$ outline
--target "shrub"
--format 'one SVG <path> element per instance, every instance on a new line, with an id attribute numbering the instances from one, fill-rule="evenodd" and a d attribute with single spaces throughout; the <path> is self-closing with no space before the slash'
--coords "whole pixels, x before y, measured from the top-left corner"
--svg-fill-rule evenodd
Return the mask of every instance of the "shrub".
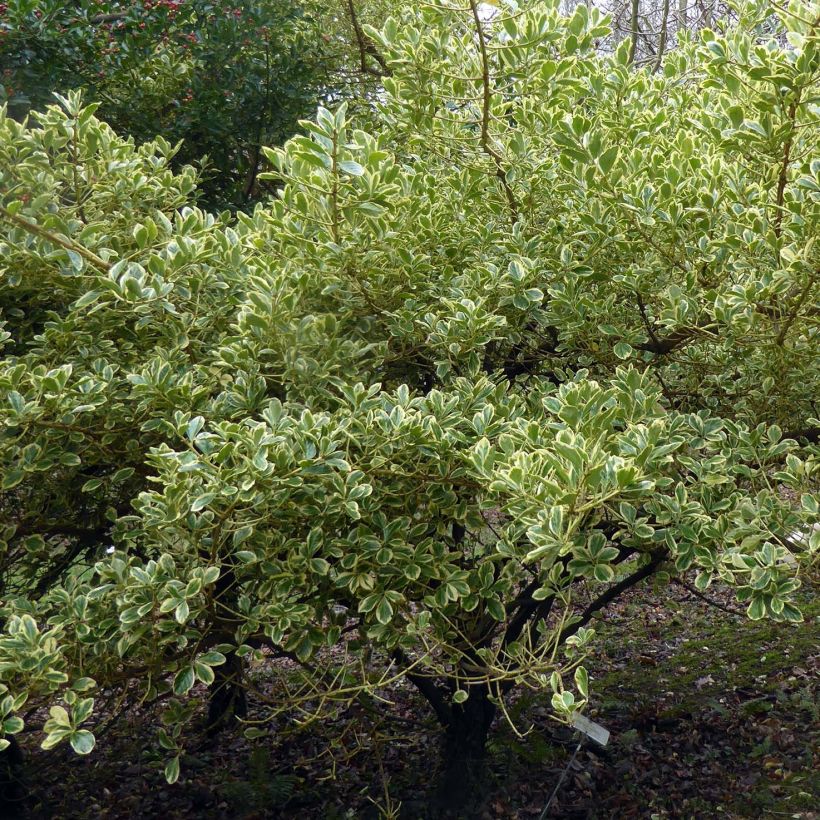
<path id="1" fill-rule="evenodd" d="M 549 691 L 557 718 L 568 721 L 592 696 L 583 658 L 594 649 L 593 615 L 646 578 L 692 572 L 701 591 L 716 579 L 734 586 L 750 617 L 801 621 L 793 595 L 820 539 L 795 537 L 817 520 L 817 232 L 820 180 L 815 99 L 819 66 L 817 28 L 799 12 L 781 13 L 789 47 L 732 29 L 671 53 L 661 73 L 628 69 L 628 43 L 607 57 L 592 50 L 607 21 L 581 4 L 568 19 L 538 1 L 507 17 L 425 5 L 371 33 L 389 68 L 376 135 L 325 109 L 282 149 L 266 151 L 281 196 L 230 224 L 185 206 L 194 174 L 168 172 L 168 145 L 162 139 L 139 148 L 118 138 L 72 95 L 30 127 L 0 121 L 6 354 L 0 370 L 4 611 L 0 656 L 11 733 L 25 699 L 47 698 L 53 707 L 43 743 L 90 751 L 94 685 L 146 700 L 172 696 L 159 742 L 168 752 L 167 777 L 178 778 L 182 727 L 191 720 L 196 682 L 211 686 L 210 727 L 242 710 L 248 659 L 275 656 L 294 662 L 305 684 L 283 688 L 275 709 L 318 715 L 323 705 L 377 690 L 403 674 L 426 698 L 442 725 L 445 744 L 443 783 L 458 806 L 479 789 L 486 733 L 516 686 Z"/>

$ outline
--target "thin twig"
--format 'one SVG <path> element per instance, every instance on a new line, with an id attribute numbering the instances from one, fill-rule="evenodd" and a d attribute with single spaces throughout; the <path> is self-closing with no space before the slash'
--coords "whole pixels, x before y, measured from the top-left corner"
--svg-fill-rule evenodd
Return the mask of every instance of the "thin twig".
<path id="1" fill-rule="evenodd" d="M 815 276 L 811 275 L 808 281 L 782 326 L 777 338 L 776 343 L 779 347 L 783 345 L 789 330 L 796 318 L 802 306 L 809 294 L 815 282 Z"/>
<path id="2" fill-rule="evenodd" d="M 74 243 L 30 221 L 26 218 L 12 213 L 0 204 L 0 216 L 26 230 L 46 240 L 67 250 L 74 252 L 96 267 L 106 272 L 110 270 L 111 264 L 102 259 L 82 246 Z"/>
<path id="3" fill-rule="evenodd" d="M 353 0 L 346 0 L 346 4 L 350 21 L 353 28 L 359 52 L 361 72 L 379 77 L 391 75 L 391 73 L 386 61 L 370 39 L 365 33 L 360 24 Z M 368 64 L 367 57 L 371 57 L 378 63 L 379 69 Z"/>
<path id="4" fill-rule="evenodd" d="M 740 617 L 745 617 L 744 613 L 720 603 L 710 598 L 702 593 L 694 587 L 681 579 L 673 579 L 673 582 L 685 589 L 699 599 L 712 606 L 735 616 Z"/>
<path id="5" fill-rule="evenodd" d="M 502 157 L 490 143 L 489 128 L 492 94 L 488 53 L 478 7 L 476 0 L 470 0 L 470 7 L 472 12 L 477 33 L 482 69 L 482 104 L 481 133 L 480 137 L 482 150 L 492 159 L 496 167 L 496 175 L 505 193 L 511 213 L 512 223 L 517 223 L 519 215 L 518 205 L 503 166 Z"/>

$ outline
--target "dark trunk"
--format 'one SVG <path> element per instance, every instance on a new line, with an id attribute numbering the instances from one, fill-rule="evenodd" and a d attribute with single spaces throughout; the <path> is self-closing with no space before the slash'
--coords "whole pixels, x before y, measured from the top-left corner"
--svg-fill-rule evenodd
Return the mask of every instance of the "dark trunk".
<path id="1" fill-rule="evenodd" d="M 207 733 L 212 736 L 216 734 L 223 728 L 234 721 L 247 715 L 247 699 L 242 679 L 243 675 L 242 660 L 233 653 L 228 653 L 225 664 L 214 668 L 215 679 L 210 688 L 210 698 L 207 721 Z"/>
<path id="2" fill-rule="evenodd" d="M 236 722 L 236 718 L 241 718 L 247 716 L 247 697 L 243 682 L 243 660 L 234 652 L 227 652 L 225 663 L 213 668 L 215 678 L 210 687 L 210 697 L 206 727 L 207 735 L 213 736 L 229 725 Z M 235 634 L 237 623 L 235 612 L 237 608 L 237 583 L 232 561 L 228 559 L 223 564 L 221 573 L 214 586 L 211 619 L 215 642 L 230 644 L 234 644 L 236 640 Z"/>
<path id="3" fill-rule="evenodd" d="M 22 780 L 23 755 L 19 745 L 13 736 L 6 736 L 5 739 L 9 741 L 10 745 L 0 752 L 0 817 L 11 819 L 24 816 L 23 807 L 23 801 L 25 797 L 25 791 Z"/>
<path id="4" fill-rule="evenodd" d="M 470 690 L 470 697 L 462 704 L 453 704 L 451 715 L 445 734 L 442 767 L 437 797 L 438 816 L 452 818 L 472 818 L 476 816 L 487 793 L 488 781 L 486 766 L 486 741 L 497 708 L 488 700 L 488 689 L 484 686 L 472 686 Z"/>

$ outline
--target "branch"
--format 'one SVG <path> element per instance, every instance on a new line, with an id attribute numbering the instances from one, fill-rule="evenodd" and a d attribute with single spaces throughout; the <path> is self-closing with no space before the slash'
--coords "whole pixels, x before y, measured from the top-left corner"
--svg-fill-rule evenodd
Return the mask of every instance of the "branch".
<path id="1" fill-rule="evenodd" d="M 649 320 L 644 302 L 640 293 L 636 292 L 636 298 L 642 320 L 653 345 L 657 347 L 660 343 L 652 325 Z"/>
<path id="2" fill-rule="evenodd" d="M 554 595 L 537 602 L 530 597 L 541 585 L 540 579 L 536 578 L 521 593 L 519 606 L 509 623 L 502 640 L 502 646 L 507 646 L 517 640 L 528 620 L 534 616 L 536 621 L 544 619 L 548 616 L 554 602 Z"/>
<path id="3" fill-rule="evenodd" d="M 643 344 L 633 345 L 636 349 L 648 351 L 660 355 L 665 355 L 682 346 L 691 340 L 701 331 L 710 326 L 706 323 L 688 327 L 680 328 L 672 332 L 669 336 L 662 338 L 657 336 L 650 331 L 651 341 Z"/>
<path id="4" fill-rule="evenodd" d="M 503 166 L 502 157 L 492 146 L 489 139 L 489 128 L 492 93 L 490 79 L 489 59 L 480 16 L 476 0 L 470 0 L 470 6 L 473 16 L 478 38 L 482 69 L 482 93 L 483 97 L 480 140 L 482 149 L 493 161 L 496 167 L 496 176 L 500 183 L 506 196 L 510 210 L 513 224 L 517 223 L 519 217 L 518 205 Z"/>
<path id="5" fill-rule="evenodd" d="M 784 343 L 789 330 L 794 322 L 803 304 L 810 293 L 815 281 L 815 275 L 811 275 L 803 290 L 800 294 L 789 314 L 786 318 L 776 340 L 777 346 L 782 346 Z"/>
<path id="6" fill-rule="evenodd" d="M 81 527 L 70 524 L 57 523 L 40 526 L 33 526 L 26 528 L 18 528 L 13 535 L 17 538 L 25 538 L 32 534 L 47 537 L 75 537 L 84 540 L 105 538 L 111 534 L 111 524 L 100 527 Z"/>
<path id="7" fill-rule="evenodd" d="M 360 24 L 353 0 L 346 0 L 348 15 L 353 28 L 359 52 L 361 71 L 378 77 L 390 76 L 391 72 L 384 58 L 377 49 L 370 38 L 366 35 Z M 379 65 L 378 69 L 368 64 L 367 59 L 370 55 Z"/>
<path id="8" fill-rule="evenodd" d="M 782 437 L 785 439 L 804 439 L 813 444 L 820 442 L 820 427 L 814 426 L 813 427 L 801 428 L 784 432 Z"/>
<path id="9" fill-rule="evenodd" d="M 92 24 L 96 24 L 120 21 L 125 19 L 128 15 L 127 12 L 114 12 L 110 13 L 103 13 L 94 15 L 88 19 Z M 84 21 L 75 18 L 71 23 L 79 23 Z"/>
<path id="10" fill-rule="evenodd" d="M 782 231 L 783 210 L 785 195 L 785 190 L 788 179 L 788 173 L 791 157 L 791 152 L 797 107 L 799 103 L 799 92 L 797 98 L 792 102 L 788 111 L 788 118 L 791 124 L 789 135 L 784 144 L 783 155 L 777 183 L 776 198 L 776 211 L 774 221 L 774 232 L 776 237 L 780 238 Z"/>
<path id="11" fill-rule="evenodd" d="M 639 25 L 638 17 L 639 11 L 639 0 L 631 0 L 631 9 L 630 32 L 631 37 L 629 51 L 627 59 L 627 63 L 631 65 L 635 59 Z"/>
<path id="12" fill-rule="evenodd" d="M 660 31 L 657 57 L 653 66 L 652 72 L 657 73 L 660 69 L 662 65 L 662 61 L 666 47 L 668 32 L 668 19 L 670 7 L 670 0 L 664 0 L 663 13 Z"/>
<path id="13" fill-rule="evenodd" d="M 445 727 L 449 726 L 452 720 L 452 711 L 445 699 L 445 695 L 434 682 L 431 678 L 412 672 L 405 672 L 405 676 L 418 690 L 429 703 L 441 725 Z M 403 650 L 398 648 L 393 651 L 392 656 L 397 662 L 404 666 L 408 666 L 410 662 Z"/>
<path id="14" fill-rule="evenodd" d="M 596 612 L 604 608 L 626 591 L 654 573 L 657 568 L 667 558 L 665 553 L 653 554 L 649 562 L 632 574 L 610 588 L 586 607 L 579 620 L 571 624 L 562 631 L 559 638 L 559 643 L 563 644 L 582 627 L 588 623 Z"/>
<path id="15" fill-rule="evenodd" d="M 65 249 L 76 253 L 92 265 L 105 272 L 110 270 L 111 264 L 102 259 L 82 246 L 74 243 L 30 221 L 26 218 L 12 213 L 0 204 L 0 216 L 29 232 Z"/>
<path id="16" fill-rule="evenodd" d="M 556 354 L 558 342 L 557 332 L 552 327 L 548 328 L 551 338 L 543 338 L 534 350 L 530 351 L 525 350 L 523 343 L 516 344 L 508 353 L 501 367 L 506 378 L 510 381 L 521 375 L 529 375 L 534 374 L 547 356 Z M 544 374 L 551 380 L 555 380 L 554 372 Z M 516 358 L 522 354 L 522 359 Z"/>
<path id="17" fill-rule="evenodd" d="M 745 617 L 744 613 L 735 609 L 726 606 L 702 593 L 694 587 L 681 579 L 677 578 L 672 580 L 676 585 L 680 586 L 696 597 L 703 601 L 709 605 L 724 611 L 735 616 L 741 617 Z"/>

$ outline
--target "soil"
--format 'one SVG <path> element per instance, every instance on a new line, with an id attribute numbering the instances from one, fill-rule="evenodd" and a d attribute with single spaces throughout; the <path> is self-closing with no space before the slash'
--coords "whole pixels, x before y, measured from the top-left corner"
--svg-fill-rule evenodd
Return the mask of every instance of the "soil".
<path id="1" fill-rule="evenodd" d="M 683 587 L 673 585 L 653 590 L 634 590 L 606 612 L 597 624 L 597 652 L 588 663 L 594 702 L 586 715 L 612 732 L 606 748 L 586 739 L 573 759 L 579 737 L 551 719 L 547 695 L 518 697 L 509 712 L 522 740 L 503 719 L 496 724 L 489 746 L 489 799 L 477 820 L 569 818 L 819 818 L 820 790 L 816 760 L 820 730 L 816 683 L 820 664 L 816 625 L 819 609 L 812 589 L 803 589 L 804 624 L 795 625 L 747 621 L 726 589 L 710 588 L 708 604 Z M 164 762 L 154 742 L 160 714 L 152 709 L 114 721 L 91 755 L 79 758 L 66 748 L 42 751 L 36 732 L 20 736 L 26 755 L 26 797 L 19 816 L 39 818 L 135 818 L 245 820 L 260 818 L 425 818 L 437 764 L 440 736 L 435 721 L 411 685 L 399 682 L 388 690 L 393 706 L 381 709 L 376 717 L 347 709 L 303 727 L 282 717 L 263 738 L 247 739 L 241 731 L 225 731 L 215 740 L 193 732 L 187 739 L 179 783 L 168 787 L 162 773 Z M 258 682 L 277 673 L 271 660 L 254 669 Z M 544 811 L 563 772 L 567 772 L 545 815 Z M 261 714 L 250 702 L 249 717 Z"/>

